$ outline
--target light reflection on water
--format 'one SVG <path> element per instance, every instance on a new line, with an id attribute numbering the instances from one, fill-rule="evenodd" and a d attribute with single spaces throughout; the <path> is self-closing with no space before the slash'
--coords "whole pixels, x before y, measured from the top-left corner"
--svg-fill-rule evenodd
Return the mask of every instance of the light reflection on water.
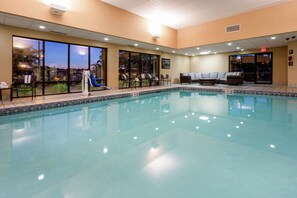
<path id="1" fill-rule="evenodd" d="M 297 100 L 292 98 L 255 96 L 247 95 L 227 95 L 181 91 L 183 92 L 168 92 L 89 104 L 4 117 L 0 117 L 0 197 L 51 197 L 192 197 L 295 197 L 297 182 L 297 110 Z"/>

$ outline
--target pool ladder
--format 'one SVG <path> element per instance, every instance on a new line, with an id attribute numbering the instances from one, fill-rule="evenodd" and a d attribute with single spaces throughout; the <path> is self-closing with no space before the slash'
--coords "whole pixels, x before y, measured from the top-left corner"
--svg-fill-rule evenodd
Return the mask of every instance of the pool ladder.
<path id="1" fill-rule="evenodd" d="M 139 92 L 133 92 L 132 95 L 132 97 L 138 97 L 139 96 Z"/>

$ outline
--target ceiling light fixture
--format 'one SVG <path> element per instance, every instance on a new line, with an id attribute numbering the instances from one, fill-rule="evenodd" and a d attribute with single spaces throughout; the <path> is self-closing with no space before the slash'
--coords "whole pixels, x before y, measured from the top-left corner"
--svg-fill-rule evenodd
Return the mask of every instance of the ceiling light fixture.
<path id="1" fill-rule="evenodd" d="M 51 3 L 53 4 L 50 4 L 50 10 L 52 13 L 52 14 L 56 15 L 60 15 L 66 12 L 67 8 L 66 7 L 61 5 L 55 4 Z"/>
<path id="2" fill-rule="evenodd" d="M 185 53 L 185 55 L 188 55 L 188 53 Z"/>
<path id="3" fill-rule="evenodd" d="M 175 53 L 177 51 L 172 51 L 172 53 Z"/>
<path id="4" fill-rule="evenodd" d="M 40 24 L 39 29 L 46 29 L 46 27 L 42 25 L 41 26 Z"/>
<path id="5" fill-rule="evenodd" d="M 159 50 L 158 46 L 156 49 L 157 50 Z"/>
<path id="6" fill-rule="evenodd" d="M 135 43 L 134 46 L 138 46 L 138 43 Z"/>
<path id="7" fill-rule="evenodd" d="M 105 37 L 104 40 L 107 41 L 110 39 L 107 37 Z"/>
<path id="8" fill-rule="evenodd" d="M 241 49 L 239 48 L 241 47 L 236 47 L 237 50 Z"/>
<path id="9" fill-rule="evenodd" d="M 244 49 L 241 49 L 241 51 L 244 51 Z"/>
<path id="10" fill-rule="evenodd" d="M 157 39 L 160 38 L 161 33 L 161 29 L 159 24 L 158 23 L 154 21 L 150 21 L 149 30 L 152 35 L 153 39 Z"/>
<path id="11" fill-rule="evenodd" d="M 232 43 L 229 43 L 226 45 L 231 46 L 232 46 Z"/>
<path id="12" fill-rule="evenodd" d="M 273 36 L 269 39 L 274 40 L 277 38 L 274 36 Z"/>
<path id="13" fill-rule="evenodd" d="M 201 48 L 198 47 L 195 49 L 199 50 Z"/>
<path id="14" fill-rule="evenodd" d="M 211 52 L 205 51 L 204 52 L 200 52 L 200 55 L 206 55 L 210 53 Z"/>

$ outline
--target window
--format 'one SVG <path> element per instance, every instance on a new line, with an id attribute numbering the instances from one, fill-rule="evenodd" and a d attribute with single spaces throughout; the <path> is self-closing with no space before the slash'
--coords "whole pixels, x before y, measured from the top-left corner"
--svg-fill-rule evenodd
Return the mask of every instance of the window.
<path id="1" fill-rule="evenodd" d="M 68 83 L 67 85 L 68 77 L 67 73 L 68 69 L 68 45 L 69 44 L 46 41 L 45 44 L 45 70 L 44 68 L 45 83 L 44 85 L 45 95 L 51 94 L 66 93 L 68 92 Z"/>
<path id="2" fill-rule="evenodd" d="M 42 94 L 42 89 L 41 84 L 42 80 L 43 56 L 43 42 L 42 40 L 22 38 L 18 37 L 13 37 L 13 44 L 12 67 L 12 81 L 14 81 L 18 79 L 23 79 L 25 75 L 28 75 L 35 74 L 37 78 L 37 93 L 38 95 Z M 28 96 L 32 93 L 24 91 L 26 92 L 22 92 L 18 94 L 21 96 Z"/>
<path id="3" fill-rule="evenodd" d="M 107 82 L 106 49 L 97 47 L 92 47 L 65 43 L 18 37 L 14 36 L 13 39 L 13 63 L 12 67 L 13 73 L 13 80 L 24 77 L 24 75 L 34 73 L 37 77 L 37 95 L 43 95 L 76 92 L 81 92 L 81 87 L 82 73 L 84 69 L 89 69 L 99 78 L 106 83 Z M 30 93 L 19 93 L 20 96 L 26 96 Z"/>
<path id="4" fill-rule="evenodd" d="M 157 55 L 145 54 L 137 52 L 132 52 L 119 50 L 119 86 L 120 88 L 124 88 L 123 84 L 123 80 L 122 76 L 123 74 L 131 80 L 131 79 L 140 78 L 140 74 L 150 74 L 153 76 L 159 77 L 159 56 Z M 137 86 L 147 86 L 150 84 L 147 82 L 143 81 L 143 83 L 138 84 L 135 85 Z M 131 84 L 128 85 L 130 86 L 125 86 L 125 88 L 131 86 Z"/>
<path id="5" fill-rule="evenodd" d="M 91 47 L 90 50 L 90 69 L 91 73 L 93 73 L 97 79 L 98 83 L 103 83 L 107 84 L 107 80 L 106 82 L 107 77 L 106 58 L 106 50 L 105 50 L 101 48 Z M 97 88 L 91 88 L 91 90 L 95 90 Z"/>
<path id="6" fill-rule="evenodd" d="M 233 55 L 229 56 L 229 69 L 231 72 L 235 72 L 240 71 L 244 73 L 244 81 L 247 82 L 252 82 L 260 84 L 272 84 L 272 52 L 266 52 L 264 53 L 243 54 Z"/>
<path id="7" fill-rule="evenodd" d="M 81 84 L 83 72 L 83 70 L 88 70 L 89 66 L 87 65 L 89 65 L 88 61 L 89 55 L 88 47 L 84 46 L 74 45 L 70 45 L 70 68 L 69 72 L 70 80 L 69 78 L 70 84 L 70 92 L 77 92 L 81 90 Z"/>

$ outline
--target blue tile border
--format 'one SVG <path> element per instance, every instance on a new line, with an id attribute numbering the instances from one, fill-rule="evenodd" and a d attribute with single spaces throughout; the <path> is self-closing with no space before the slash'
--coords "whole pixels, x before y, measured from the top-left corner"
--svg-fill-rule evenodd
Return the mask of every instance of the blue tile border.
<path id="1" fill-rule="evenodd" d="M 199 92 L 204 91 L 208 92 L 223 93 L 229 90 L 226 90 L 217 88 L 213 88 L 205 87 L 207 88 L 197 87 L 170 87 L 166 88 L 162 88 L 153 90 L 136 90 L 130 93 L 117 93 L 113 95 L 93 97 L 86 98 L 80 99 L 63 101 L 59 102 L 55 102 L 43 104 L 30 105 L 26 106 L 15 107 L 0 109 L 0 116 L 3 116 L 16 114 L 35 111 L 63 107 L 82 104 L 91 103 L 108 100 L 116 99 L 121 98 L 130 97 L 155 93 L 178 90 L 191 91 L 195 91 Z M 297 93 L 281 92 L 258 91 L 246 90 L 233 90 L 232 92 L 235 94 L 250 94 L 261 95 L 278 96 L 297 97 Z"/>
<path id="2" fill-rule="evenodd" d="M 297 97 L 297 93 L 285 92 L 276 92 L 266 91 L 262 91 L 246 90 L 234 90 L 233 93 L 244 94 L 248 94 L 261 95 L 278 96 L 293 97 Z"/>

